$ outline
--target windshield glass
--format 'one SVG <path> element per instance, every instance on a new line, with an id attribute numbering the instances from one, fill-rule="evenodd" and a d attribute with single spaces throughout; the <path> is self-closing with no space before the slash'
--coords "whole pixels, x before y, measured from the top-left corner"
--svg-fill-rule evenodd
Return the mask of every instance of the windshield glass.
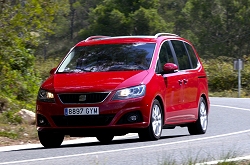
<path id="1" fill-rule="evenodd" d="M 65 60 L 64 60 L 59 69 L 58 72 L 93 72 L 116 71 L 139 70 L 146 70 L 149 68 L 153 54 L 155 43 L 131 43 L 129 44 L 118 44 L 96 45 L 88 46 L 76 47 L 71 51 Z"/>

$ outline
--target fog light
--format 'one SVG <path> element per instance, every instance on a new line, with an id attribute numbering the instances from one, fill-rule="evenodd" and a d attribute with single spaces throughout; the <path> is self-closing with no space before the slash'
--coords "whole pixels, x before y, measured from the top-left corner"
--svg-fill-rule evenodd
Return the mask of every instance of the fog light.
<path id="1" fill-rule="evenodd" d="M 47 119 L 43 116 L 39 114 L 37 116 L 37 126 L 50 126 L 50 125 Z"/>
<path id="2" fill-rule="evenodd" d="M 43 124 L 42 125 L 45 123 L 44 119 L 40 119 L 39 122 L 39 124 Z"/>
<path id="3" fill-rule="evenodd" d="M 138 115 L 134 114 L 132 114 L 128 116 L 127 120 L 130 122 L 134 122 L 138 120 Z"/>
<path id="4" fill-rule="evenodd" d="M 138 110 L 137 111 L 129 112 L 123 115 L 117 123 L 118 124 L 132 124 L 136 123 L 143 122 L 143 120 L 141 112 Z"/>

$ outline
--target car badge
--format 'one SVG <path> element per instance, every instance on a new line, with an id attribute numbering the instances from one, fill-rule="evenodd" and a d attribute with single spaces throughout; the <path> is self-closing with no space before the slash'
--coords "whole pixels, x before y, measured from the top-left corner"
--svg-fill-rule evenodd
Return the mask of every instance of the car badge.
<path id="1" fill-rule="evenodd" d="M 79 101 L 86 101 L 86 95 L 80 95 L 79 97 Z"/>

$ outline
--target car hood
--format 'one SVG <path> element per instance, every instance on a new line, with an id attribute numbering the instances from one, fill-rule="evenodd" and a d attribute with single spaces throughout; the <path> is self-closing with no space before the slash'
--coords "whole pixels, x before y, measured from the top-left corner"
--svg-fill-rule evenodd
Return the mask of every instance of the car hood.
<path id="1" fill-rule="evenodd" d="M 65 92 L 95 92 L 110 91 L 127 87 L 135 86 L 140 84 L 143 83 L 143 79 L 148 75 L 148 71 L 144 70 L 145 71 L 134 71 L 112 72 L 94 72 L 88 73 L 90 72 L 82 73 L 59 73 L 51 75 L 47 80 L 43 83 L 42 88 L 50 90 L 54 90 L 56 93 Z"/>

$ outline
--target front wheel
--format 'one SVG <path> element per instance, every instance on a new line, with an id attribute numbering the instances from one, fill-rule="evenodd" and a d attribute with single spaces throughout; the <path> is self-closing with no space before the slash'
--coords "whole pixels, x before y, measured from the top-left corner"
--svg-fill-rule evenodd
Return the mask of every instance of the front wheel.
<path id="1" fill-rule="evenodd" d="M 163 118 L 162 109 L 160 104 L 158 100 L 154 100 L 151 110 L 151 116 L 150 125 L 145 129 L 141 130 L 138 134 L 140 139 L 143 140 L 158 140 L 161 136 L 163 124 Z"/>
<path id="2" fill-rule="evenodd" d="M 41 144 L 46 148 L 53 148 L 60 147 L 60 146 L 64 139 L 64 135 L 63 134 L 48 132 L 42 132 L 38 131 L 38 136 Z"/>
<path id="3" fill-rule="evenodd" d="M 207 129 L 208 121 L 208 113 L 207 106 L 206 102 L 202 96 L 200 99 L 198 110 L 198 118 L 196 122 L 194 123 L 189 124 L 188 126 L 188 130 L 191 136 L 192 135 L 205 134 Z"/>

